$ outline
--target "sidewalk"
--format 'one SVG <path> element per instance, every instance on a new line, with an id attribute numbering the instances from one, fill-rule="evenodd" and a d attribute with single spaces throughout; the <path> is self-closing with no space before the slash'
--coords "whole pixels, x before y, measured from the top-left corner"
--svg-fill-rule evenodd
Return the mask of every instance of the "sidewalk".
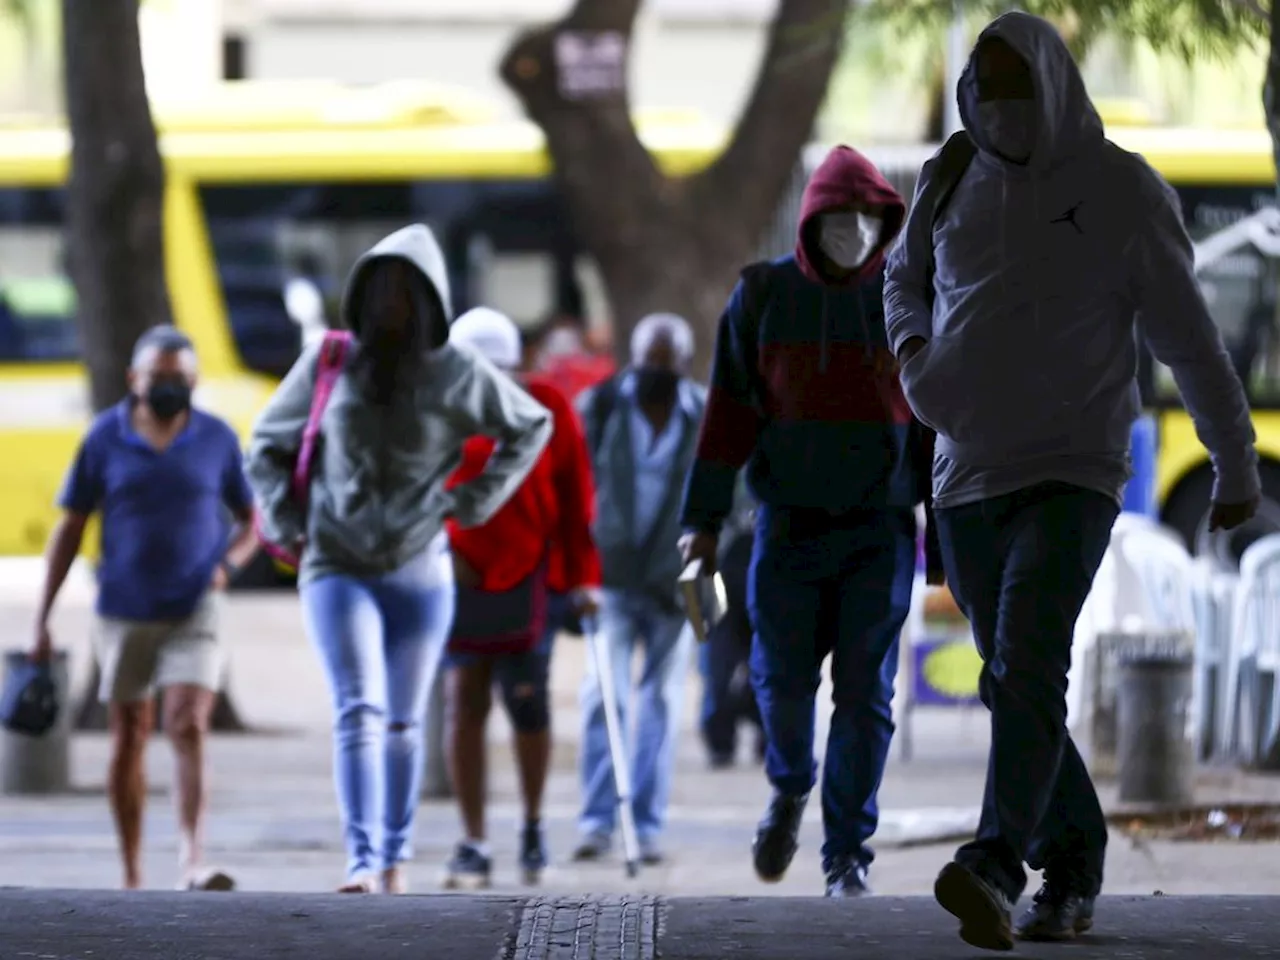
<path id="1" fill-rule="evenodd" d="M 96 960 L 171 960 L 176 957 L 228 960 L 267 955 L 280 960 L 349 960 L 366 957 L 415 959 L 448 956 L 452 960 L 711 960 L 734 956 L 743 960 L 955 960 L 985 955 L 958 940 L 954 920 L 925 898 L 828 902 L 819 899 L 725 900 L 578 897 L 530 900 L 512 898 L 193 895 L 171 894 L 133 896 L 82 891 L 0 893 L 0 937 L 7 957 L 92 958 Z M 1019 944 L 1018 957 L 1059 958 L 1068 949 L 1072 960 L 1130 957 L 1190 960 L 1280 956 L 1280 902 L 1272 898 L 1147 898 L 1106 898 L 1098 904 L 1098 931 L 1068 946 Z"/>
<path id="2" fill-rule="evenodd" d="M 229 603 L 226 635 L 232 654 L 232 695 L 256 734 L 216 737 L 210 751 L 214 775 L 208 846 L 212 858 L 235 873 L 244 889 L 319 892 L 334 888 L 342 858 L 331 778 L 328 698 L 319 664 L 302 635 L 294 597 L 234 597 Z M 822 826 L 816 797 L 807 814 L 800 855 L 784 884 L 763 888 L 751 874 L 748 850 L 753 829 L 769 794 L 761 770 L 747 761 L 727 772 L 708 772 L 696 727 L 699 685 L 691 663 L 667 839 L 669 862 L 628 882 L 618 862 L 584 866 L 560 862 L 545 884 L 547 893 L 644 893 L 668 895 L 812 895 L 822 891 L 817 859 Z M 879 893 L 926 894 L 955 837 L 973 832 L 983 781 L 987 729 L 984 714 L 920 710 L 915 719 L 916 755 L 910 764 L 892 758 L 881 794 L 883 812 L 872 882 Z M 0 885 L 112 888 L 118 882 L 114 834 L 103 790 L 109 744 L 104 735 L 78 735 L 73 746 L 73 794 L 49 798 L 0 797 Z M 1109 850 L 1108 890 L 1115 892 L 1280 892 L 1274 849 L 1266 845 L 1133 844 L 1116 834 Z M 562 861 L 573 844 L 577 800 L 578 694 L 586 658 L 582 642 L 564 637 L 557 649 L 553 682 L 557 745 L 545 816 L 553 856 Z M 505 721 L 496 712 L 491 730 L 490 826 L 500 890 L 518 891 L 514 867 L 518 798 Z M 160 889 L 172 885 L 176 841 L 173 816 L 165 796 L 171 773 L 167 744 L 157 739 L 148 757 L 153 799 L 148 812 L 145 842 L 148 883 Z M 414 890 L 431 891 L 457 835 L 457 815 L 450 802 L 427 802 L 421 810 L 417 856 L 410 874 Z M 83 584 L 73 587 L 57 618 L 55 636 L 72 654 L 73 678 L 83 684 L 88 671 L 88 591 Z M 5 646 L 25 644 L 32 592 L 21 576 L 0 569 L 0 614 Z M 1223 773 L 1202 778 L 1201 799 L 1280 800 L 1280 780 Z"/>

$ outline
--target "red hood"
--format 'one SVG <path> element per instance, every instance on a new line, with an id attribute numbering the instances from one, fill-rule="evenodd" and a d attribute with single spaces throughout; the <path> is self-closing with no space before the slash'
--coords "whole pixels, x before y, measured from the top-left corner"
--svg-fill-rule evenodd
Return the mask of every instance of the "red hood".
<path id="1" fill-rule="evenodd" d="M 843 145 L 833 148 L 809 180 L 802 198 L 800 222 L 795 257 L 805 275 L 815 281 L 831 284 L 856 283 L 879 269 L 883 262 L 886 249 L 896 237 L 903 223 L 906 208 L 903 199 L 870 160 L 852 148 Z M 856 201 L 884 207 L 884 225 L 880 245 L 859 269 L 840 279 L 823 274 L 821 269 L 824 259 L 817 248 L 816 217 L 820 214 L 850 208 Z"/>

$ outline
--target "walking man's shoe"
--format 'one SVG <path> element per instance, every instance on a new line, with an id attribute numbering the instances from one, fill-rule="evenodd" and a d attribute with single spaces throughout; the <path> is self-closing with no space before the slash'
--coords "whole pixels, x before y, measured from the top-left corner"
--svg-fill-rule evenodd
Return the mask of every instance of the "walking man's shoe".
<path id="1" fill-rule="evenodd" d="M 826 898 L 856 898 L 869 895 L 871 891 L 867 882 L 867 867 L 851 858 L 837 858 L 826 869 Z"/>
<path id="2" fill-rule="evenodd" d="M 753 847 L 754 867 L 759 878 L 765 883 L 777 883 L 783 878 L 798 848 L 798 836 L 804 811 L 809 794 L 794 796 L 775 794 L 763 818 L 758 825 Z"/>
<path id="3" fill-rule="evenodd" d="M 205 868 L 191 871 L 183 877 L 178 886 L 178 890 L 191 891 L 202 891 L 227 892 L 235 889 L 235 880 L 227 873 L 218 869 Z"/>
<path id="4" fill-rule="evenodd" d="M 955 861 L 945 865 L 935 882 L 935 896 L 938 903 L 961 922 L 960 937 L 971 946 L 989 950 L 1012 950 L 1014 943 L 1011 922 L 1011 904 L 1009 898 L 1000 890 L 975 872 Z"/>
<path id="5" fill-rule="evenodd" d="M 656 839 L 648 838 L 641 838 L 639 842 L 640 850 L 640 861 L 647 866 L 656 866 L 662 864 L 666 858 L 662 848 Z"/>
<path id="6" fill-rule="evenodd" d="M 1014 927 L 1015 936 L 1020 940 L 1031 941 L 1061 941 L 1074 939 L 1078 935 L 1092 928 L 1095 897 L 1075 894 L 1069 887 L 1059 888 L 1047 881 L 1033 897 L 1033 903 L 1019 918 Z"/>
<path id="7" fill-rule="evenodd" d="M 610 836 L 603 833 L 591 833 L 584 836 L 575 850 L 572 859 L 577 862 L 592 862 L 600 860 L 610 852 L 612 844 Z"/>

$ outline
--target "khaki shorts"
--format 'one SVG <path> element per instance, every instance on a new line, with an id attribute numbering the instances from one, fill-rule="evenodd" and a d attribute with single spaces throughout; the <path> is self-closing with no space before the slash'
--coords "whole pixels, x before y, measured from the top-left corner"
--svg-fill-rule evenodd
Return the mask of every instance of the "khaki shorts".
<path id="1" fill-rule="evenodd" d="M 222 596 L 212 593 L 205 596 L 193 614 L 185 620 L 172 622 L 142 622 L 98 617 L 95 626 L 94 646 L 101 672 L 99 699 L 105 703 L 127 703 L 149 700 L 155 689 L 178 685 L 191 685 L 214 691 L 220 688 L 224 663 L 223 651 L 217 640 L 217 627 Z"/>

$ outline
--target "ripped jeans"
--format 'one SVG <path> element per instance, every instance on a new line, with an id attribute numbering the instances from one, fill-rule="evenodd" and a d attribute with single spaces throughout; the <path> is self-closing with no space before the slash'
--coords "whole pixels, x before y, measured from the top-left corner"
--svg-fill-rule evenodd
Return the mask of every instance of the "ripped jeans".
<path id="1" fill-rule="evenodd" d="M 302 585 L 300 593 L 306 629 L 323 660 L 335 707 L 335 781 L 343 821 L 348 880 L 396 865 L 412 856 L 412 833 L 424 762 L 424 724 L 428 698 L 447 642 L 454 611 L 454 585 L 448 547 L 439 537 L 423 555 L 390 574 L 374 578 L 328 575 Z"/>

